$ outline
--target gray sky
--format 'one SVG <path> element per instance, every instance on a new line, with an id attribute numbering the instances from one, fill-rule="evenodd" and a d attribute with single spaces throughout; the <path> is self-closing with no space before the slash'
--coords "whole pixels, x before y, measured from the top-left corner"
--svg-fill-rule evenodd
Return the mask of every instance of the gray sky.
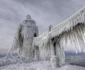
<path id="1" fill-rule="evenodd" d="M 42 33 L 46 31 L 48 27 L 48 25 L 52 24 L 54 26 L 58 24 L 66 19 L 76 12 L 78 10 L 84 6 L 85 4 L 85 0 L 0 0 L 0 49 L 1 53 L 3 51 L 9 51 L 7 50 L 11 47 L 15 33 L 19 24 L 24 20 L 26 15 L 29 14 L 31 15 L 32 19 L 34 19 L 35 20 L 37 25 L 39 28 L 39 32 Z"/>

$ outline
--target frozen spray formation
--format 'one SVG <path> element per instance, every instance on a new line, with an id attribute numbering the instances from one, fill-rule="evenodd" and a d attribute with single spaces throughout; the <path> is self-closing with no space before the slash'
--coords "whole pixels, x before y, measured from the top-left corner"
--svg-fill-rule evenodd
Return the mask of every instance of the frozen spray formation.
<path id="1" fill-rule="evenodd" d="M 26 56 L 24 60 L 27 59 L 29 61 L 30 59 L 28 58 L 32 57 L 34 61 L 39 60 L 37 61 L 42 60 L 49 60 L 51 63 L 52 67 L 55 67 L 53 68 L 63 66 L 65 63 L 65 59 L 64 48 L 67 47 L 73 47 L 73 49 L 77 52 L 85 51 L 85 46 L 84 48 L 85 44 L 85 7 L 84 7 L 81 9 L 76 13 L 66 20 L 55 27 L 53 29 L 50 25 L 49 27 L 49 31 L 46 32 L 42 34 L 37 37 L 34 34 L 34 33 L 31 35 L 30 35 L 32 32 L 36 32 L 36 34 L 39 34 L 37 33 L 38 31 L 39 30 L 35 31 L 31 31 L 30 29 L 30 33 L 25 31 L 23 31 L 23 35 L 24 33 L 28 38 L 28 36 L 33 36 L 31 37 L 29 37 L 28 42 L 26 40 L 26 42 L 24 46 L 20 47 L 22 46 L 19 47 L 19 53 L 21 52 L 22 53 L 24 52 L 25 49 L 29 51 L 25 51 L 25 52 L 26 53 L 22 54 L 23 56 L 27 55 Z M 22 57 L 21 54 L 19 54 L 21 58 L 23 59 Z M 23 43 L 21 43 L 19 42 L 20 45 Z M 23 36 L 22 36 L 23 38 L 25 37 Z M 32 38 L 32 40 L 30 39 L 31 38 Z M 24 39 L 23 42 L 25 41 Z M 19 35 L 18 37 L 20 37 Z M 21 48 L 23 47 L 23 49 Z M 31 54 L 30 52 L 31 50 Z M 27 43 L 27 46 L 26 44 Z M 31 44 L 28 44 L 29 43 Z M 33 49 L 30 49 L 31 48 Z"/>

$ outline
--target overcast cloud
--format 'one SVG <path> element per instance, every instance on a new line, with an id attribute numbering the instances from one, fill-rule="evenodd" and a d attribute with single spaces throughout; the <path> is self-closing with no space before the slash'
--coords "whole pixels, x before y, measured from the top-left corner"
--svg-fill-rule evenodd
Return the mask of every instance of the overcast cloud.
<path id="1" fill-rule="evenodd" d="M 6 51 L 11 47 L 15 33 L 19 24 L 24 20 L 26 15 L 29 14 L 31 15 L 32 19 L 34 19 L 35 20 L 37 25 L 39 28 L 40 35 L 41 33 L 46 31 L 48 27 L 48 25 L 52 24 L 54 26 L 58 24 L 66 19 L 77 11 L 85 5 L 85 0 L 0 0 L 0 51 L 2 51 L 6 50 Z"/>

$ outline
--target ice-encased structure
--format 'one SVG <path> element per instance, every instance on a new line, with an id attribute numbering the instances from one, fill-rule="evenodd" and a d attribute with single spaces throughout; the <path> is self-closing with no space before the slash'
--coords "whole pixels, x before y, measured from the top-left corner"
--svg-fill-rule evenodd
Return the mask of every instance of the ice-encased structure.
<path id="1" fill-rule="evenodd" d="M 34 40 L 34 46 L 37 46 L 39 48 L 35 51 L 38 51 L 36 55 L 35 53 L 35 57 L 37 57 L 36 60 L 40 59 L 41 60 L 50 60 L 53 68 L 54 67 L 56 66 L 57 67 L 64 65 L 65 60 L 65 56 L 63 48 L 61 47 L 59 43 L 60 39 L 59 37 L 53 37 L 53 39 L 50 32 L 52 28 L 51 24 L 49 27 L 49 31 L 48 31 L 47 35 L 45 35 L 42 39 L 41 37 L 40 41 L 36 42 L 36 37 Z M 37 38 L 38 38 L 38 37 L 37 36 Z"/>
<path id="2" fill-rule="evenodd" d="M 18 28 L 17 37 L 16 35 L 14 45 L 15 49 L 17 47 L 19 47 L 19 54 L 21 57 L 25 57 L 25 59 L 27 58 L 28 54 L 30 54 L 29 57 L 30 59 L 33 55 L 34 57 L 33 57 L 35 61 L 36 60 L 50 60 L 53 67 L 57 67 L 62 66 L 65 64 L 65 59 L 64 48 L 69 47 L 73 47 L 73 49 L 77 52 L 85 52 L 85 7 L 84 7 L 81 9 L 76 13 L 66 20 L 55 27 L 53 28 L 52 29 L 50 25 L 49 30 L 50 31 L 48 31 L 38 36 L 38 34 L 38 30 L 37 26 L 33 24 L 35 26 L 31 27 L 34 29 L 33 32 L 32 32 L 29 27 L 28 32 L 25 32 L 28 30 L 24 29 L 24 32 L 23 29 L 21 30 L 21 26 L 24 26 L 25 24 L 20 25 L 19 30 Z M 37 37 L 33 39 L 34 36 L 37 36 L 39 37 Z M 27 39 L 26 40 L 23 40 L 23 38 L 25 38 Z M 26 23 L 29 20 L 25 20 Z M 33 54 L 32 56 L 33 51 L 34 52 L 34 56 Z M 28 25 L 27 25 L 28 27 L 30 26 Z M 22 31 L 22 33 L 20 33 L 21 31 Z M 27 38 L 29 38 L 28 41 Z M 27 49 L 31 48 L 30 49 L 30 50 Z M 29 32 L 30 34 L 27 33 Z M 22 46 L 23 44 L 23 48 Z"/>
<path id="3" fill-rule="evenodd" d="M 49 59 L 53 62 L 51 62 L 53 66 L 58 67 L 56 66 L 61 66 L 65 64 L 65 59 L 64 48 L 69 47 L 73 47 L 73 49 L 77 52 L 75 53 L 80 52 L 85 52 L 85 7 L 84 7 L 81 9 L 69 18 L 55 27 L 51 29 L 52 30 L 48 32 L 48 31 L 40 35 L 34 39 L 34 45 L 38 46 L 40 59 L 44 59 L 51 58 Z M 51 50 L 50 48 L 51 46 Z"/>
<path id="4" fill-rule="evenodd" d="M 30 15 L 27 15 L 26 20 L 24 20 L 24 22 L 19 25 L 18 30 L 15 37 L 13 45 L 13 48 L 11 49 L 18 49 L 19 52 L 18 53 L 21 58 L 22 59 L 27 62 L 29 62 L 33 61 L 33 56 L 34 58 L 33 53 L 33 47 L 32 42 L 33 44 L 33 38 L 37 36 L 38 36 L 38 27 L 36 25 L 35 21 L 31 19 Z"/>

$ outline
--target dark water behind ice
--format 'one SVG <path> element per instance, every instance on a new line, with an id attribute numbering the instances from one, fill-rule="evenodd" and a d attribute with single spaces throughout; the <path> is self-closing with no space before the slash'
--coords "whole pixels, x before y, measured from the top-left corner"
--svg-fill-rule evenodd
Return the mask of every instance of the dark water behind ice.
<path id="1" fill-rule="evenodd" d="M 5 57 L 7 55 L 5 54 L 0 54 L 0 58 Z"/>
<path id="2" fill-rule="evenodd" d="M 65 55 L 68 56 L 85 56 L 85 53 L 81 52 L 81 53 L 69 52 L 65 52 Z"/>
<path id="3" fill-rule="evenodd" d="M 77 53 L 77 54 L 73 52 L 65 52 L 65 55 L 68 56 L 85 56 L 85 53 L 81 52 L 83 53 Z M 0 53 L 0 58 L 1 58 L 6 56 L 6 53 Z M 16 54 L 15 53 L 15 55 L 16 55 Z"/>
<path id="4" fill-rule="evenodd" d="M 72 65 L 82 66 L 85 67 L 85 53 L 81 52 L 83 53 L 77 53 L 77 54 L 73 52 L 65 52 L 66 57 L 65 55 L 66 61 L 66 62 L 70 63 Z"/>

